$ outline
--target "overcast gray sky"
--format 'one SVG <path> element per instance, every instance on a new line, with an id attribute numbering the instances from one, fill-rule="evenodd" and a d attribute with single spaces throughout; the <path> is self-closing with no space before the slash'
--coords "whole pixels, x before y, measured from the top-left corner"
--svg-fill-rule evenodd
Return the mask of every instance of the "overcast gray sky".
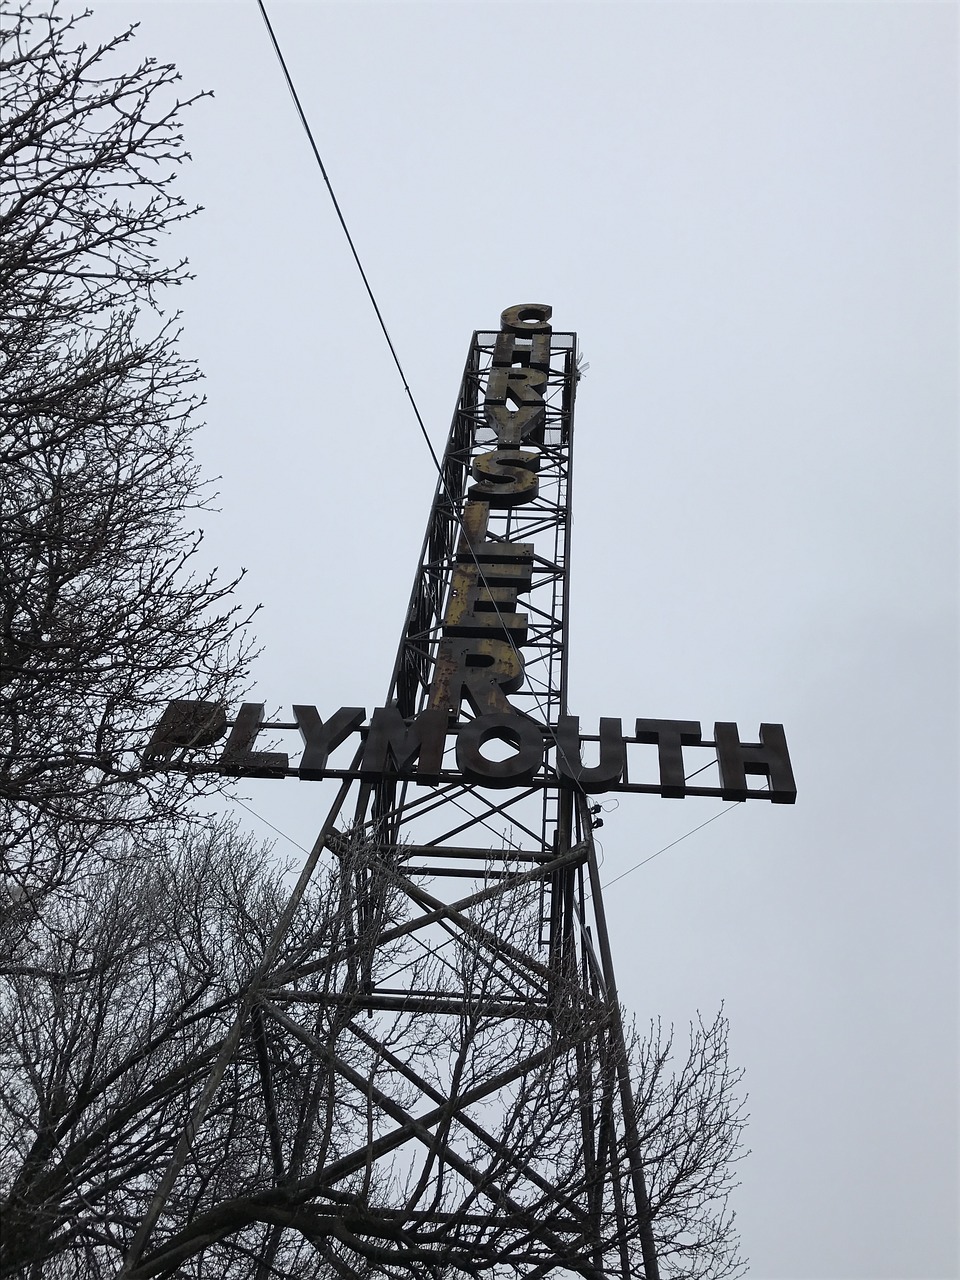
<path id="1" fill-rule="evenodd" d="M 472 329 L 494 327 L 508 304 L 549 301 L 557 329 L 577 329 L 588 368 L 577 402 L 570 709 L 591 723 L 600 715 L 736 720 L 749 737 L 762 719 L 785 723 L 800 792 L 796 807 L 743 804 L 617 883 L 608 903 L 622 995 L 637 1017 L 684 1024 L 726 1002 L 735 1062 L 745 1068 L 752 1118 L 736 1206 L 754 1280 L 939 1280 L 957 1275 L 957 13 L 953 3 L 268 3 L 334 184 L 435 444 L 443 443 Z M 184 191 L 208 210 L 179 237 L 199 277 L 183 295 L 185 348 L 207 372 L 207 425 L 197 444 L 207 474 L 219 474 L 222 514 L 209 522 L 209 556 L 226 569 L 247 566 L 246 599 L 262 602 L 256 693 L 272 707 L 379 705 L 385 693 L 436 477 L 285 90 L 255 3 L 128 2 L 95 4 L 99 28 L 140 19 L 139 51 L 178 62 L 188 87 L 217 93 L 190 114 Z M 720 802 L 623 796 L 603 817 L 604 870 L 610 879 L 719 812 Z M 325 784 L 248 782 L 247 803 L 297 842 L 310 843 L 324 808 Z"/>

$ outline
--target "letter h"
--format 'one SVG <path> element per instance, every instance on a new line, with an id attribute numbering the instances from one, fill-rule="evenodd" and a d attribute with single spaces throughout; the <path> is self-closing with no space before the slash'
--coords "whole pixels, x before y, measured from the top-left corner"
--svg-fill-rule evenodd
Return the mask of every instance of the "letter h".
<path id="1" fill-rule="evenodd" d="M 760 744 L 740 743 L 737 725 L 732 722 L 721 722 L 714 725 L 714 734 L 723 798 L 727 800 L 739 801 L 758 796 L 768 796 L 775 803 L 795 803 L 797 792 L 782 724 L 760 724 Z M 747 788 L 746 774 L 766 775 L 769 780 L 769 791 L 765 792 Z"/>

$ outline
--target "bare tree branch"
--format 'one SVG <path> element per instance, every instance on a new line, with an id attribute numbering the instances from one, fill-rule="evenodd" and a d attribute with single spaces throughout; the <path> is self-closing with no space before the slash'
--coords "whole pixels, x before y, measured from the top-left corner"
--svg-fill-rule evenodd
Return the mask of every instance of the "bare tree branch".
<path id="1" fill-rule="evenodd" d="M 128 69 L 132 29 L 100 45 L 84 44 L 82 17 L 63 17 L 57 4 L 4 4 L 0 68 L 0 315 L 3 546 L 0 564 L 0 1100 L 1 1276 L 29 1280 L 108 1280 L 125 1263 L 133 1275 L 225 1280 L 600 1276 L 610 1256 L 629 1274 L 643 1274 L 640 1224 L 623 1209 L 639 1157 L 621 1137 L 637 1121 L 662 1276 L 714 1280 L 742 1271 L 729 1201 L 744 1118 L 737 1073 L 728 1066 L 726 1020 L 699 1023 L 675 1066 L 671 1035 L 619 1038 L 619 1024 L 595 973 L 539 951 L 543 867 L 507 872 L 454 904 L 442 904 L 399 868 L 398 851 L 350 829 L 331 834 L 320 870 L 295 902 L 269 852 L 226 824 L 199 821 L 194 800 L 223 781 L 200 761 L 196 772 L 145 769 L 141 749 L 160 706 L 173 697 L 229 703 L 245 682 L 251 647 L 232 587 L 203 568 L 192 519 L 210 498 L 189 450 L 200 402 L 196 367 L 179 353 L 177 315 L 164 314 L 166 291 L 187 279 L 185 262 L 163 263 L 160 237 L 190 214 L 172 183 L 185 158 L 175 68 L 148 60 Z M 555 867 L 572 870 L 586 843 L 557 854 Z"/>

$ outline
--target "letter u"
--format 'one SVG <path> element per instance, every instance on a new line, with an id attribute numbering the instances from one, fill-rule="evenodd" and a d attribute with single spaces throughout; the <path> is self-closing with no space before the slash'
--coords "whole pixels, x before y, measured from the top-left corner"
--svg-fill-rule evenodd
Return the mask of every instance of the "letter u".
<path id="1" fill-rule="evenodd" d="M 626 753 L 621 720 L 617 718 L 601 718 L 599 734 L 600 740 L 600 756 L 598 766 L 584 767 L 582 760 L 578 716 L 562 716 L 559 722 L 557 736 L 557 768 L 560 776 L 573 780 L 586 794 L 595 794 L 608 790 L 620 780 L 626 764 Z"/>

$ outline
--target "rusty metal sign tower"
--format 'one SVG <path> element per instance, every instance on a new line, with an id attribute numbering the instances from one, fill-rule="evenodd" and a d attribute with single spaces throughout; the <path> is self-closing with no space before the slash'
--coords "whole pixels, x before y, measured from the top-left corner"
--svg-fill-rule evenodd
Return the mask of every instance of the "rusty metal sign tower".
<path id="1" fill-rule="evenodd" d="M 569 759 L 557 741 L 567 713 L 567 611 L 573 426 L 577 352 L 575 334 L 552 332 L 549 308 L 530 306 L 506 311 L 500 332 L 477 332 L 472 339 L 387 700 L 366 734 L 360 774 L 326 841 L 350 868 L 355 954 L 344 957 L 339 986 L 321 997 L 349 1013 L 349 1034 L 381 1068 L 374 1083 L 341 1059 L 329 1063 L 358 1101 L 372 1096 L 378 1119 L 370 1140 L 342 1165 L 348 1183 L 353 1164 L 404 1172 L 384 1210 L 422 1263 L 431 1255 L 494 1275 L 656 1276 L 642 1162 L 585 788 L 575 783 L 581 748 L 567 732 Z M 263 1016 L 310 1053 L 327 1052 L 314 1033 L 315 993 L 283 985 L 270 992 Z M 401 892 L 403 923 L 382 920 L 385 896 Z M 392 964 L 377 961 L 402 932 L 405 945 Z"/>
<path id="2" fill-rule="evenodd" d="M 613 718 L 589 736 L 567 708 L 567 625 L 576 335 L 552 329 L 550 307 L 530 303 L 505 310 L 499 331 L 473 335 L 385 707 L 373 711 L 344 706 L 323 721 L 316 708 L 293 704 L 293 721 L 266 724 L 260 704 L 245 704 L 232 719 L 212 704 L 171 704 L 154 734 L 147 756 L 167 766 L 229 734 L 215 768 L 263 777 L 340 778 L 340 788 L 301 878 L 301 888 L 327 857 L 334 866 L 324 935 L 289 944 L 294 908 L 280 922 L 203 1096 L 212 1097 L 231 1057 L 245 1053 L 259 1075 L 271 1184 L 247 1202 L 248 1219 L 268 1226 L 257 1256 L 266 1277 L 293 1235 L 337 1276 L 368 1276 L 406 1267 L 415 1275 L 659 1277 L 645 1167 L 593 839 L 597 794 L 610 790 L 792 802 L 796 794 L 781 725 L 761 725 L 759 743 L 742 743 L 735 724 L 717 724 L 709 741 L 697 722 L 638 719 L 632 736 Z M 263 729 L 300 732 L 301 757 L 253 749 Z M 692 751 L 706 752 L 718 785 L 684 778 Z M 152 1209 L 130 1258 L 133 1267 L 158 1212 Z M 153 1206 L 173 1188 L 173 1167 Z"/>

